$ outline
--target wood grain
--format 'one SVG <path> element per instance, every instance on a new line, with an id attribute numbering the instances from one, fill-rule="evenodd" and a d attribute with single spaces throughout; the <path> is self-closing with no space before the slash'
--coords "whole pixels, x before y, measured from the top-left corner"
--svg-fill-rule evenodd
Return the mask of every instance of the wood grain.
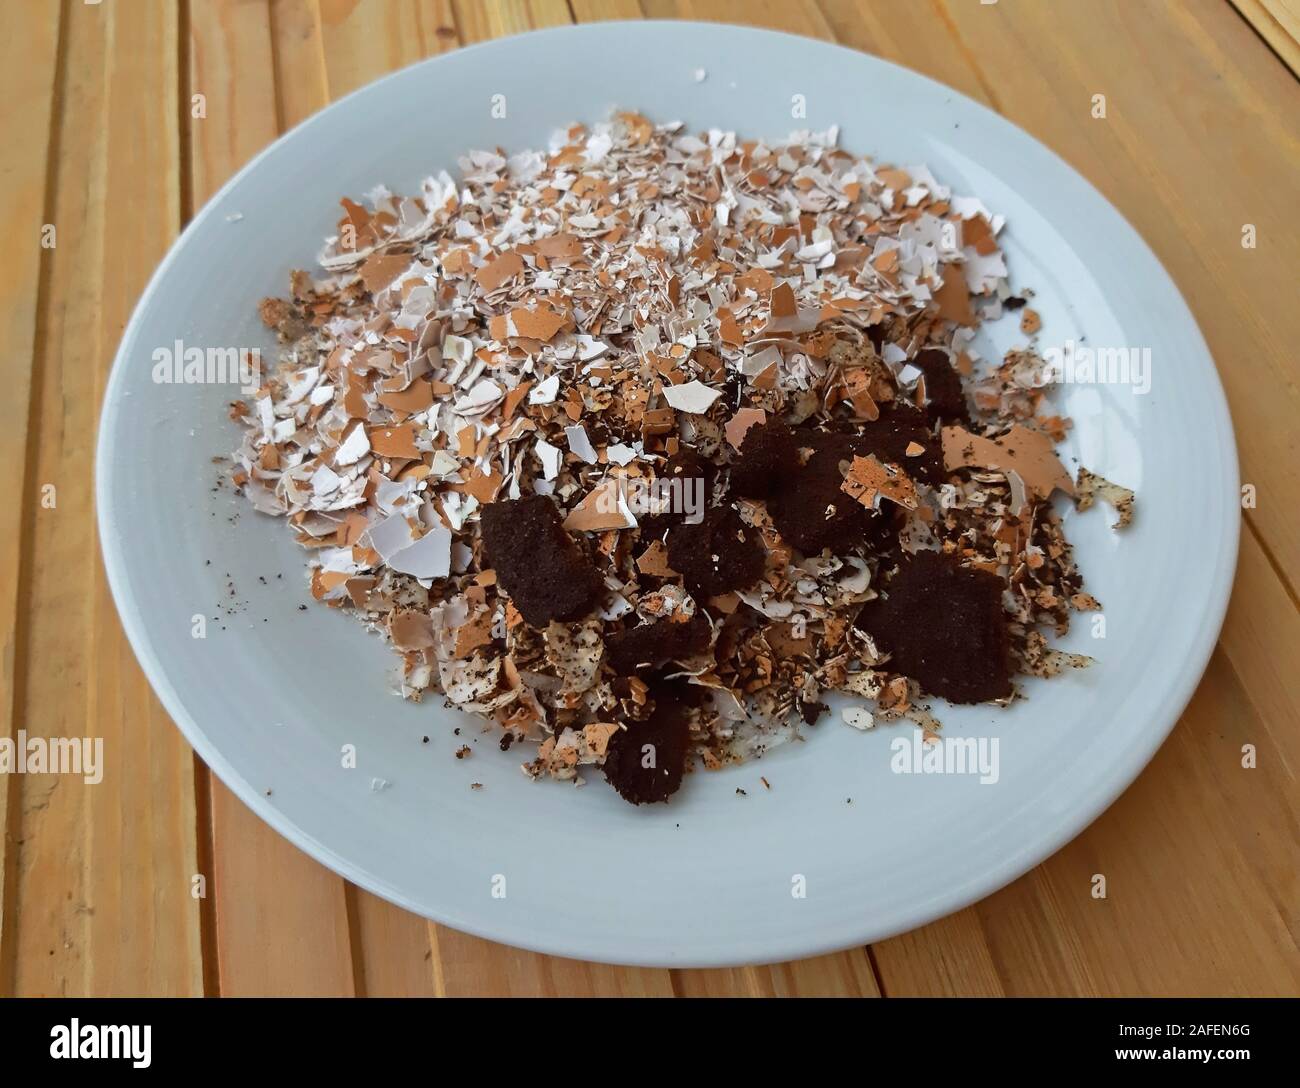
<path id="1" fill-rule="evenodd" d="M 110 359 L 121 329 L 149 275 L 180 227 L 175 110 L 179 51 L 175 13 L 164 8 L 67 6 L 61 10 L 63 54 L 56 91 L 49 209 L 60 237 L 41 278 L 40 331 L 31 361 L 35 375 L 30 417 L 33 457 L 23 582 L 29 594 L 21 634 L 18 704 L 28 734 L 96 738 L 104 744 L 104 779 L 93 786 L 71 776 L 26 775 L 15 781 L 21 804 L 10 806 L 7 836 L 17 844 L 11 990 L 18 994 L 195 993 L 202 979 L 197 904 L 189 894 L 196 865 L 193 773 L 188 748 L 159 707 L 120 631 L 91 528 L 93 431 Z M 50 485 L 57 504 L 40 503 Z M 141 130 L 156 138 L 136 147 Z"/>
<path id="2" fill-rule="evenodd" d="M 1233 4 L 1294 74 L 1300 77 L 1300 5 L 1294 0 L 1232 0 Z"/>
<path id="3" fill-rule="evenodd" d="M 0 94 L 7 105 L 0 120 L 4 148 L 24 147 L 20 162 L 7 162 L 2 177 L 4 201 L 19 235 L 13 258 L 0 266 L 0 332 L 11 349 L 0 358 L 0 379 L 6 392 L 0 399 L 0 457 L 21 489 L 19 500 L 0 506 L 0 737 L 16 740 L 23 719 L 20 671 L 25 640 L 20 631 L 20 598 L 24 598 L 24 548 L 33 522 L 36 478 L 30 465 L 29 418 L 36 411 L 33 395 L 40 285 L 49 279 L 42 233 L 50 217 L 57 179 L 50 176 L 57 160 L 55 100 L 61 75 L 59 9 L 47 6 L 23 8 L 0 46 Z M 0 994 L 14 992 L 17 952 L 16 886 L 22 839 L 22 783 L 10 775 L 0 776 L 0 813 L 5 833 L 0 843 Z"/>
<path id="4" fill-rule="evenodd" d="M 1295 0 L 1197 0 L 1186 4 L 940 0 L 492 0 L 154 0 L 96 5 L 53 1 L 14 5 L 3 46 L 3 198 L 22 239 L 0 272 L 0 320 L 12 350 L 0 362 L 0 459 L 22 478 L 22 499 L 0 510 L 0 735 L 103 736 L 111 773 L 94 788 L 67 777 L 1 776 L 0 993 L 773 996 L 1300 993 L 1300 790 L 1300 700 L 1293 667 L 1300 654 L 1297 402 L 1294 193 L 1300 190 Z M 435 926 L 343 882 L 265 827 L 195 760 L 150 693 L 120 632 L 84 514 L 93 501 L 90 467 L 101 392 L 120 332 L 147 276 L 188 215 L 276 134 L 384 73 L 458 46 L 547 25 L 641 16 L 747 22 L 840 42 L 906 65 L 987 103 L 1057 151 L 1093 182 L 1146 237 L 1187 297 L 1218 361 L 1236 424 L 1244 481 L 1256 486 L 1258 505 L 1247 510 L 1233 603 L 1205 679 L 1172 736 L 1134 786 L 1097 822 L 1047 862 L 981 904 L 876 946 L 793 963 L 712 971 L 623 969 L 535 955 Z M 29 243 L 49 220 L 59 231 L 53 251 Z M 1107 119 L 1091 118 L 1091 97 L 1107 95 Z M 190 896 L 193 875 L 208 877 L 208 899 Z M 191 94 L 204 94 L 206 117 L 191 117 Z M 1257 247 L 1241 247 L 1243 225 L 1255 225 Z M 40 505 L 45 483 L 56 485 L 56 507 Z M 1092 897 L 1094 875 L 1106 876 L 1106 899 Z"/>

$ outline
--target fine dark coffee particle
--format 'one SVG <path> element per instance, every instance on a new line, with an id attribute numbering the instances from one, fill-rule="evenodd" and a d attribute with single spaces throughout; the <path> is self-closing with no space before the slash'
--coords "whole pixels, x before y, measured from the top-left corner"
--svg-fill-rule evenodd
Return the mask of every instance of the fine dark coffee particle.
<path id="1" fill-rule="evenodd" d="M 640 534 L 643 540 L 661 539 L 668 528 L 683 521 L 687 517 L 686 503 L 698 500 L 705 509 L 709 506 L 718 470 L 717 465 L 690 446 L 682 445 L 677 453 L 667 459 L 658 471 L 657 480 L 669 482 L 666 497 L 671 496 L 675 503 L 680 497 L 682 507 L 642 515 L 638 518 Z"/>

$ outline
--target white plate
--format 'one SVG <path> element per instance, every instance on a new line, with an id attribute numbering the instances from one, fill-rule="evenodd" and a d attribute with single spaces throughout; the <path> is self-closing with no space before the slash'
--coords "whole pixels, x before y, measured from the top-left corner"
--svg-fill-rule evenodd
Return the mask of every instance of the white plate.
<path id="1" fill-rule="evenodd" d="M 1234 567 L 1239 521 L 1234 436 L 1214 366 L 1190 312 L 1156 258 L 1124 219 L 1078 174 L 1019 129 L 953 90 L 870 56 L 800 37 L 710 24 L 640 22 L 572 27 L 490 42 L 412 66 L 335 103 L 262 152 L 198 214 L 155 274 L 124 336 L 107 391 L 98 456 L 99 521 L 108 574 L 129 637 L 161 700 L 199 754 L 254 811 L 290 840 L 352 881 L 403 906 L 461 930 L 552 954 L 643 965 L 711 965 L 791 959 L 881 939 L 958 909 L 1004 885 L 1061 847 L 1106 808 L 1153 756 L 1195 688 L 1220 629 Z M 1030 698 L 1011 709 L 938 707 L 950 733 L 1000 739 L 1000 781 L 890 773 L 890 742 L 902 728 L 858 733 L 832 718 L 760 763 L 691 777 L 669 806 L 631 808 L 598 779 L 582 789 L 528 781 L 474 722 L 438 705 L 409 706 L 389 693 L 390 652 L 347 618 L 313 605 L 305 612 L 304 558 L 280 522 L 254 514 L 227 490 L 213 494 L 214 457 L 237 441 L 224 412 L 230 387 L 154 384 L 150 357 L 157 346 L 270 346 L 253 310 L 261 296 L 283 293 L 290 267 L 310 267 L 342 194 L 358 195 L 380 181 L 405 192 L 471 147 L 535 148 L 569 120 L 599 121 L 615 105 L 757 137 L 840 124 L 842 146 L 905 165 L 924 161 L 943 182 L 1008 216 L 1013 285 L 1034 287 L 1047 338 L 1153 349 L 1153 390 L 1144 397 L 1120 386 L 1071 386 L 1062 403 L 1077 425 L 1067 453 L 1140 494 L 1136 524 L 1115 535 L 1109 509 L 1066 515 L 1089 586 L 1106 604 L 1106 638 L 1093 640 L 1086 618 L 1064 645 L 1100 658 L 1096 668 L 1029 685 Z M 227 603 L 228 579 L 248 607 L 192 639 L 190 617 Z M 792 121 L 792 95 L 805 96 L 807 121 Z M 343 745 L 357 745 L 358 769 L 342 768 Z M 472 759 L 453 759 L 454 748 L 476 737 Z M 505 95 L 507 117 L 492 117 L 493 95 Z"/>

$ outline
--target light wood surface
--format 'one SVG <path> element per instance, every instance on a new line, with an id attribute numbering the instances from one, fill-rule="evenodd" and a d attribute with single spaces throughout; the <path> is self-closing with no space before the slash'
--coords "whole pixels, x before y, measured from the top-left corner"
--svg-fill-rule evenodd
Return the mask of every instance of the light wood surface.
<path id="1" fill-rule="evenodd" d="M 433 0 L 33 0 L 5 5 L 0 76 L 0 193 L 11 229 L 1 275 L 0 458 L 11 484 L 0 514 L 0 735 L 100 736 L 108 752 L 127 752 L 93 788 L 70 776 L 0 775 L 0 994 L 624 995 L 1293 994 L 1300 992 L 1297 772 L 1300 767 L 1300 611 L 1300 493 L 1296 193 L 1300 191 L 1300 97 L 1295 0 L 1188 0 L 1184 2 L 1065 0 L 496 0 L 486 3 Z M 119 335 L 146 280 L 191 213 L 264 144 L 333 99 L 403 65 L 470 42 L 556 23 L 645 16 L 746 22 L 826 38 L 902 63 L 986 103 L 1053 148 L 1100 188 L 1152 245 L 1189 301 L 1217 359 L 1237 428 L 1243 480 L 1257 489 L 1257 507 L 1246 510 L 1233 606 L 1202 685 L 1173 735 L 1132 788 L 1075 842 L 1005 890 L 945 920 L 877 945 L 795 963 L 714 971 L 622 969 L 534 955 L 437 927 L 348 885 L 261 824 L 194 756 L 149 691 L 118 625 L 93 536 L 92 451 L 100 398 Z M 1091 118 L 1091 96 L 1107 95 L 1107 119 Z M 191 95 L 206 96 L 207 118 L 191 119 Z M 1094 873 L 1107 875 L 1107 899 L 1090 895 Z M 1241 247 L 1243 225 L 1256 226 L 1257 248 Z M 1258 767 L 1241 767 L 1244 744 L 1256 746 Z M 54 248 L 40 246 L 44 224 L 56 227 Z M 191 895 L 195 875 L 206 877 L 206 896 Z"/>

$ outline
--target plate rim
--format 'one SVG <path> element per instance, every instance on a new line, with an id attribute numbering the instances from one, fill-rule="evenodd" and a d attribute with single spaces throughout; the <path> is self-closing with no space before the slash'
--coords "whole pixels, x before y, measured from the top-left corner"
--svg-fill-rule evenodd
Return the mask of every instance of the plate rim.
<path id="1" fill-rule="evenodd" d="M 1097 790 L 1089 805 L 1076 808 L 1057 832 L 991 867 L 974 889 L 949 890 L 905 924 L 873 928 L 865 915 L 854 938 L 806 932 L 767 943 L 750 955 L 675 955 L 672 951 L 624 956 L 584 947 L 581 940 L 535 930 L 521 935 L 511 923 L 492 925 L 486 913 L 474 919 L 416 902 L 318 840 L 236 771 L 192 715 L 155 654 L 140 608 L 129 592 L 127 565 L 116 529 L 112 488 L 105 465 L 110 464 L 126 354 L 155 292 L 191 236 L 232 191 L 285 141 L 318 123 L 324 115 L 381 83 L 470 52 L 491 50 L 509 42 L 647 27 L 670 28 L 683 34 L 725 32 L 771 39 L 790 39 L 845 53 L 922 81 L 981 113 L 990 124 L 1008 130 L 1047 156 L 1121 223 L 1129 236 L 1159 270 L 1177 308 L 1176 317 L 1210 365 L 1205 394 L 1212 403 L 1214 429 L 1227 439 L 1219 449 L 1225 479 L 1239 483 L 1239 462 L 1231 414 L 1218 367 L 1191 308 L 1161 260 L 1128 218 L 1071 164 L 1021 126 L 947 84 L 872 53 L 806 35 L 713 21 L 645 19 L 580 23 L 528 31 L 474 43 L 397 68 L 335 99 L 267 144 L 217 189 L 177 235 L 139 296 L 121 336 L 104 390 L 95 447 L 96 524 L 107 581 L 124 631 L 145 676 L 174 724 L 202 760 L 251 811 L 289 842 L 348 881 L 422 917 L 480 937 L 538 953 L 616 965 L 658 968 L 712 967 L 775 962 L 821 955 L 882 941 L 920 927 L 983 900 L 1053 856 L 1096 821 L 1132 785 L 1164 743 L 1186 709 L 1211 659 L 1229 604 L 1237 564 L 1242 520 L 1239 505 L 1229 503 L 1214 541 L 1224 561 L 1205 601 L 1197 636 L 1167 699 L 1168 722 L 1140 733 L 1112 769 L 1109 788 Z"/>

